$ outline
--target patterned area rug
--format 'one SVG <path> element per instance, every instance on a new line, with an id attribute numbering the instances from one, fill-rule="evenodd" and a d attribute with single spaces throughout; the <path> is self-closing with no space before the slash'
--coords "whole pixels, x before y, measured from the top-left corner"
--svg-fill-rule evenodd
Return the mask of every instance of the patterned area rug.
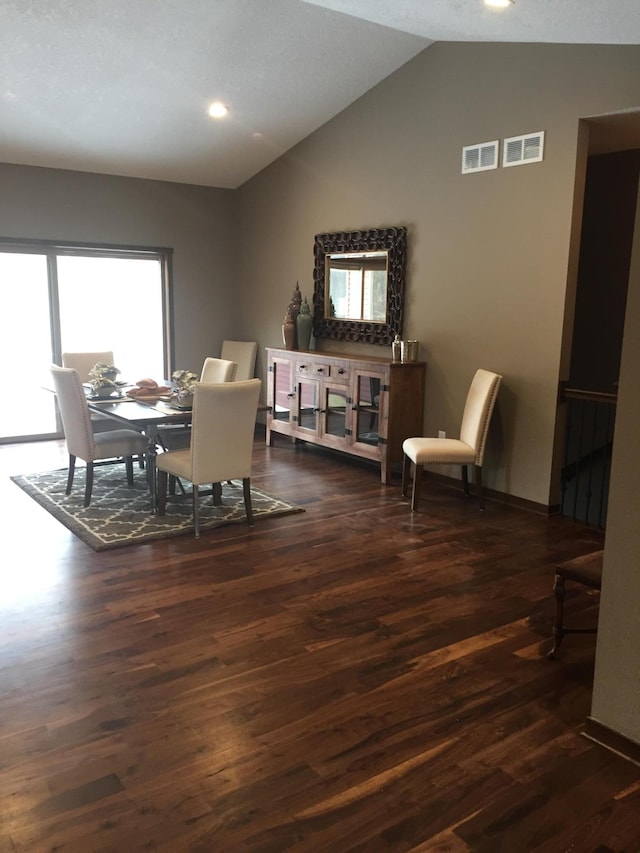
<path id="1" fill-rule="evenodd" d="M 123 465 L 96 466 L 91 504 L 84 509 L 84 468 L 77 469 L 72 494 L 65 495 L 67 469 L 10 477 L 15 483 L 94 550 L 99 551 L 187 534 L 193 535 L 191 496 L 168 496 L 166 516 L 150 515 L 150 499 L 144 471 L 135 470 L 134 487 L 127 486 Z M 231 485 L 224 483 L 222 491 L 222 506 L 214 507 L 210 496 L 202 497 L 200 503 L 201 536 L 209 529 L 232 523 L 247 523 L 241 481 L 233 481 Z M 257 523 L 265 518 L 300 512 L 304 510 L 252 487 L 251 492 L 254 519 Z"/>

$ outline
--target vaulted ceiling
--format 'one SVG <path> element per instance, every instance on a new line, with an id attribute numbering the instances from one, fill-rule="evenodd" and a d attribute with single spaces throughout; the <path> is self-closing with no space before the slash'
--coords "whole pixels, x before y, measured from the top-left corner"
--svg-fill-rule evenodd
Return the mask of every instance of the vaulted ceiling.
<path id="1" fill-rule="evenodd" d="M 518 0 L 504 12 L 488 9 L 479 0 L 270 0 L 4 0 L 0 5 L 0 161 L 232 188 L 237 187 L 435 41 L 487 41 L 640 44 L 640 0 Z M 207 114 L 208 104 L 217 99 L 230 108 L 226 118 L 214 121 Z"/>

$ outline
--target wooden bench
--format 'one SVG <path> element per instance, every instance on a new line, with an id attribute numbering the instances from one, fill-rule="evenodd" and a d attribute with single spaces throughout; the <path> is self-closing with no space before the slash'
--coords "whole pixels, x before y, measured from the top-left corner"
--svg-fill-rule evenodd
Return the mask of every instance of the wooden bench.
<path id="1" fill-rule="evenodd" d="M 596 633 L 597 628 L 570 628 L 564 625 L 564 603 L 565 581 L 569 580 L 595 590 L 601 591 L 601 585 L 603 558 L 603 551 L 599 550 L 573 559 L 560 564 L 556 567 L 554 587 L 555 603 L 555 619 L 553 631 L 554 643 L 553 647 L 546 656 L 553 659 L 565 635 L 571 633 Z"/>

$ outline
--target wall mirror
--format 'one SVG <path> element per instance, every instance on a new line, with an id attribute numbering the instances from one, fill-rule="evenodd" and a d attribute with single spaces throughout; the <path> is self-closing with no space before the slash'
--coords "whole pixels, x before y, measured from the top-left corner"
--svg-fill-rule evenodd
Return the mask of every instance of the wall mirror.
<path id="1" fill-rule="evenodd" d="M 316 234 L 314 246 L 314 334 L 316 338 L 326 338 L 389 345 L 396 334 L 402 334 L 406 248 L 406 227 L 390 228 Z"/>

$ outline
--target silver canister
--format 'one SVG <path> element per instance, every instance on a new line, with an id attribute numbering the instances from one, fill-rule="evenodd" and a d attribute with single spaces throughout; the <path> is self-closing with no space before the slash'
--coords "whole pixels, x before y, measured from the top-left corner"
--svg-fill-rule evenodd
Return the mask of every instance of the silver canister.
<path id="1" fill-rule="evenodd" d="M 401 361 L 404 363 L 411 362 L 415 362 L 418 360 L 419 346 L 419 342 L 416 340 L 403 340 L 401 343 Z"/>

